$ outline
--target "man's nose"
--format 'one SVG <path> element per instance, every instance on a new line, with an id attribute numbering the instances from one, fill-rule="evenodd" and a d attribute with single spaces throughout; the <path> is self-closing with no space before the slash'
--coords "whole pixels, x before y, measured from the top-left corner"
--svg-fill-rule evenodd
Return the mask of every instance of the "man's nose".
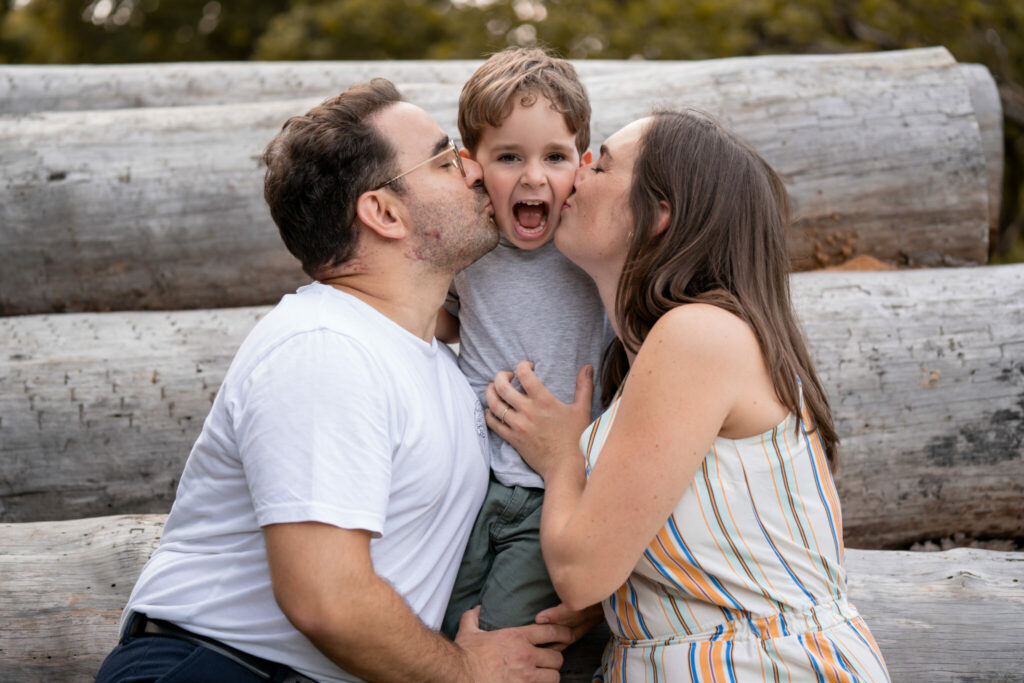
<path id="1" fill-rule="evenodd" d="M 480 164 L 470 158 L 463 157 L 463 165 L 465 172 L 465 181 L 468 187 L 472 188 L 482 184 L 483 173 Z"/>

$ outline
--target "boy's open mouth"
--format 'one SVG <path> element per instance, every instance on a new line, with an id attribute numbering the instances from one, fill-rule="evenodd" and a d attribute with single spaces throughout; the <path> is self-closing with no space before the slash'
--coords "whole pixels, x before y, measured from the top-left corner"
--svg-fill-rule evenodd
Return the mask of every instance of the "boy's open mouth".
<path id="1" fill-rule="evenodd" d="M 546 227 L 548 216 L 548 203 L 541 201 L 524 201 L 515 203 L 513 210 L 517 231 L 522 237 L 530 238 L 542 235 Z"/>

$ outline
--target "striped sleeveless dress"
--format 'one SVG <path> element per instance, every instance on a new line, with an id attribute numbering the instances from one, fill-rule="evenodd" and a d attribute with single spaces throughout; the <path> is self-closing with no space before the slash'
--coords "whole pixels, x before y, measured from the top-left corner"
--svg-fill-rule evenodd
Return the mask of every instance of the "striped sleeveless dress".
<path id="1" fill-rule="evenodd" d="M 794 414 L 766 433 L 742 439 L 716 438 L 692 482 L 623 585 L 601 604 L 613 636 L 594 680 L 608 683 L 743 682 L 752 681 L 889 681 L 885 664 L 872 635 L 847 598 L 840 506 L 818 436 L 809 432 L 809 419 L 805 410 L 799 425 Z M 620 398 L 616 397 L 609 409 L 585 430 L 580 440 L 590 475 L 614 421 Z"/>

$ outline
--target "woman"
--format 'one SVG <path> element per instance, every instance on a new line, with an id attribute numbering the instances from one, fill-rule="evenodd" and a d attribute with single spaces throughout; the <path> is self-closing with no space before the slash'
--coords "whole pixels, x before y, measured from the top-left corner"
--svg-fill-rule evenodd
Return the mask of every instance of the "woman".
<path id="1" fill-rule="evenodd" d="M 582 370 L 574 404 L 561 404 L 542 386 L 526 362 L 516 368 L 523 392 L 512 387 L 512 373 L 500 373 L 488 390 L 488 425 L 515 447 L 546 482 L 541 531 L 543 552 L 555 587 L 568 607 L 579 609 L 601 600 L 613 636 L 602 667 L 605 681 L 889 680 L 871 633 L 847 600 L 839 504 L 830 474 L 837 442 L 829 407 L 791 309 L 785 239 L 789 208 L 784 185 L 755 152 L 706 117 L 693 112 L 663 112 L 625 127 L 607 140 L 596 163 L 580 169 L 555 239 L 559 249 L 594 279 L 619 338 L 606 354 L 602 378 L 607 411 L 587 429 L 591 369 Z"/>

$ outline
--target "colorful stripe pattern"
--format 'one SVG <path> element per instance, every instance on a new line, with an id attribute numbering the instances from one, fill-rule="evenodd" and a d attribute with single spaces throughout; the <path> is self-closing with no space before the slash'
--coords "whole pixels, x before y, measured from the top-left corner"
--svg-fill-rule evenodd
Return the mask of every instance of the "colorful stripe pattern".
<path id="1" fill-rule="evenodd" d="M 622 587 L 602 603 L 613 637 L 595 681 L 668 683 L 691 681 L 731 683 L 738 681 L 889 681 L 886 667 L 872 635 L 847 599 L 840 505 L 821 445 L 805 411 L 800 421 L 792 414 L 772 430 L 743 440 L 716 438 L 693 481 Z M 581 442 L 590 475 L 613 423 L 619 399 L 583 433 Z"/>

